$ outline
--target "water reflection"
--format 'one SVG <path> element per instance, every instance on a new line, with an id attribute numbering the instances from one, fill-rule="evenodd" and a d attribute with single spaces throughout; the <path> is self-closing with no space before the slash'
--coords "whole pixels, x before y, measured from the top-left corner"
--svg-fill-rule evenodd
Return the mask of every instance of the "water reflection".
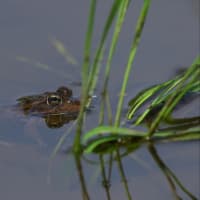
<path id="1" fill-rule="evenodd" d="M 115 164 L 117 165 L 118 173 L 121 179 L 122 183 L 120 191 L 125 191 L 125 195 L 124 199 L 128 199 L 129 200 L 134 199 L 133 193 L 135 193 L 130 185 L 128 181 L 126 167 L 126 163 L 123 161 L 125 157 L 123 153 L 121 153 L 121 148 L 115 146 L 112 152 L 108 154 L 98 154 L 98 161 L 95 161 L 99 165 L 101 173 L 102 187 L 108 200 L 112 199 L 112 192 L 111 194 L 112 186 L 112 178 L 113 169 Z M 147 145 L 147 150 L 157 166 L 161 171 L 165 178 L 171 191 L 171 195 L 177 200 L 184 199 L 184 195 L 185 196 L 192 200 L 197 200 L 197 198 L 185 187 L 181 181 L 171 169 L 167 165 L 163 160 L 163 159 L 159 154 L 157 149 L 153 142 L 149 142 Z M 85 175 L 83 167 L 83 160 L 86 160 L 80 155 L 74 154 L 74 157 L 77 169 L 77 172 L 82 190 L 82 198 L 87 200 L 91 198 L 89 189 L 87 187 L 86 180 L 89 178 Z M 94 161 L 87 159 L 87 165 L 93 165 Z M 135 151 L 133 149 L 132 153 Z M 136 182 L 133 184 L 137 184 Z"/>
<path id="2" fill-rule="evenodd" d="M 69 123 L 71 121 L 75 120 L 77 117 L 77 115 L 70 115 L 72 116 L 65 114 L 59 114 L 57 115 L 48 115 L 44 117 L 44 118 L 46 125 L 50 128 L 59 128 L 63 126 L 65 124 Z"/>
<path id="3" fill-rule="evenodd" d="M 165 163 L 159 155 L 153 143 L 150 143 L 148 146 L 149 152 L 159 168 L 160 168 L 166 179 L 168 183 L 172 193 L 175 199 L 180 200 L 182 199 L 180 195 L 178 193 L 177 188 L 179 188 L 183 193 L 187 194 L 187 196 L 194 200 L 196 199 L 197 200 L 197 198 L 187 190 L 181 182 L 168 166 Z"/>

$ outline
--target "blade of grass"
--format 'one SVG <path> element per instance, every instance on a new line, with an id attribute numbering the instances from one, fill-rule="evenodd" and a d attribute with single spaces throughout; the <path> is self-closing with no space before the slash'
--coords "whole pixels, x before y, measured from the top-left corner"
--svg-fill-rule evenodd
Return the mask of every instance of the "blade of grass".
<path id="1" fill-rule="evenodd" d="M 112 122 L 112 113 L 109 101 L 109 96 L 107 92 L 108 81 L 109 79 L 111 66 L 111 62 L 114 54 L 119 36 L 120 30 L 121 32 L 122 25 L 124 21 L 126 12 L 129 4 L 129 0 L 123 0 L 125 1 L 121 1 L 121 4 L 119 8 L 119 11 L 117 19 L 115 26 L 113 37 L 112 39 L 108 57 L 105 72 L 105 77 L 102 92 L 101 108 L 100 113 L 99 119 L 100 123 L 99 122 L 100 126 L 103 122 L 105 106 L 105 102 L 107 102 L 107 106 L 109 121 L 110 125 Z"/>
<path id="2" fill-rule="evenodd" d="M 188 83 L 187 84 L 187 85 L 184 86 L 183 89 L 178 92 L 177 91 L 177 95 L 174 101 L 172 102 L 164 116 L 165 118 L 171 114 L 173 109 L 182 98 L 188 91 L 190 91 L 193 86 L 193 82 L 194 83 L 199 79 L 200 75 L 200 70 L 196 71 L 198 72 L 195 71 L 194 73 L 196 73 L 190 77 L 191 81 L 190 79 Z"/>
<path id="3" fill-rule="evenodd" d="M 140 136 L 142 137 L 146 135 L 146 133 L 144 132 L 139 131 L 126 128 L 117 127 L 109 126 L 100 126 L 91 130 L 85 134 L 84 133 L 83 139 L 83 143 L 86 143 L 87 140 L 91 139 L 91 138 L 96 136 L 108 134 L 112 133 L 116 133 L 120 135 L 120 134 L 123 135 L 136 136 Z"/>
<path id="4" fill-rule="evenodd" d="M 88 84 L 88 91 L 90 95 L 93 94 L 93 91 L 96 85 L 97 81 L 97 76 L 99 71 L 98 64 L 100 59 L 99 59 L 102 55 L 102 51 L 107 37 L 112 25 L 115 18 L 118 12 L 118 10 L 121 4 L 121 1 L 119 0 L 115 0 L 110 10 L 109 15 L 107 18 L 102 34 L 98 49 L 97 50 L 92 67 L 91 71 L 89 75 Z"/>
<path id="5" fill-rule="evenodd" d="M 194 71 L 196 67 L 199 67 L 200 59 L 200 57 L 197 57 L 193 63 L 188 69 L 184 75 L 182 80 L 179 83 L 177 87 L 175 92 L 172 93 L 167 101 L 161 110 L 156 118 L 153 122 L 150 128 L 148 135 L 150 138 L 153 135 L 158 126 L 160 122 L 163 118 L 163 116 L 167 117 L 166 113 L 169 114 L 174 106 L 176 105 L 180 99 L 180 98 L 183 94 L 182 92 L 179 96 L 179 94 L 186 81 L 188 80 Z M 185 92 L 187 92 L 187 88 L 186 87 Z M 193 79 L 196 78 L 196 74 L 194 78 L 193 76 Z M 178 95 L 178 99 L 176 99 L 176 98 Z M 175 102 L 175 99 L 177 100 Z M 177 103 L 175 104 L 173 102 Z M 197 65 L 199 66 L 196 66 Z"/>
<path id="6" fill-rule="evenodd" d="M 87 86 L 87 82 L 89 70 L 90 58 L 91 45 L 93 32 L 94 26 L 94 22 L 96 7 L 96 0 L 91 0 L 90 5 L 90 12 L 88 20 L 88 24 L 87 29 L 85 42 L 84 53 L 84 57 L 82 71 L 82 98 L 80 110 L 77 120 L 77 126 L 76 133 L 73 146 L 73 150 L 78 153 L 81 151 L 80 146 L 80 140 L 82 128 L 82 126 L 84 119 L 84 115 L 85 107 L 87 104 Z"/>
<path id="7" fill-rule="evenodd" d="M 84 57 L 82 71 L 82 90 L 83 92 L 82 97 L 86 91 L 87 85 L 88 76 L 89 72 L 90 59 L 91 45 L 93 36 L 94 24 L 96 9 L 96 0 L 91 0 L 90 11 L 89 17 L 88 20 L 87 30 L 85 39 L 84 52 Z"/>
<path id="8" fill-rule="evenodd" d="M 150 0 L 145 0 L 143 6 L 137 23 L 135 35 L 133 41 L 131 48 L 129 57 L 128 61 L 124 75 L 122 86 L 120 93 L 117 109 L 115 120 L 115 126 L 119 126 L 120 122 L 122 107 L 123 105 L 126 88 L 128 82 L 129 76 L 132 66 L 137 50 L 140 40 L 142 32 L 145 22 L 148 12 L 151 2 Z"/>
<path id="9" fill-rule="evenodd" d="M 99 70 L 98 64 L 100 59 L 102 56 L 103 47 L 110 29 L 116 15 L 121 1 L 119 0 L 115 0 L 112 6 L 105 24 L 97 52 L 94 59 L 94 63 L 91 67 L 90 71 L 91 72 L 87 71 L 88 68 L 86 67 L 86 71 L 85 71 L 83 75 L 86 79 L 87 77 L 87 81 L 85 80 L 84 84 L 86 84 L 86 86 L 83 86 L 83 94 L 82 99 L 81 106 L 77 122 L 77 130 L 74 142 L 74 150 L 75 152 L 80 150 L 80 139 L 83 121 L 85 109 L 85 107 L 87 104 L 89 96 L 91 96 L 96 85 L 97 79 L 97 77 Z M 96 0 L 95 3 L 95 7 L 93 1 L 91 1 L 91 9 L 90 13 L 93 12 L 92 9 L 95 9 L 96 4 Z M 91 26 L 89 22 L 89 25 L 87 34 L 90 34 L 91 30 Z M 89 72 L 89 76 L 85 73 Z M 92 17 L 92 14 L 89 16 Z M 91 38 L 88 39 L 91 41 Z"/>

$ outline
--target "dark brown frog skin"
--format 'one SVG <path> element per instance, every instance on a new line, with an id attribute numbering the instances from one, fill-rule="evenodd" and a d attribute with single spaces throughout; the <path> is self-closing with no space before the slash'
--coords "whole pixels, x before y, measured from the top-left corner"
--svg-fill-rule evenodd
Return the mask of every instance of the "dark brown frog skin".
<path id="1" fill-rule="evenodd" d="M 80 101 L 77 99 L 73 98 L 72 94 L 72 90 L 64 86 L 58 88 L 55 92 L 47 92 L 37 95 L 25 96 L 18 99 L 17 98 L 18 103 L 17 106 L 23 111 L 25 115 L 31 115 L 40 116 L 44 118 L 46 122 L 47 125 L 52 128 L 53 127 L 59 127 L 63 125 L 65 123 L 67 123 L 72 120 L 76 119 L 80 109 Z"/>

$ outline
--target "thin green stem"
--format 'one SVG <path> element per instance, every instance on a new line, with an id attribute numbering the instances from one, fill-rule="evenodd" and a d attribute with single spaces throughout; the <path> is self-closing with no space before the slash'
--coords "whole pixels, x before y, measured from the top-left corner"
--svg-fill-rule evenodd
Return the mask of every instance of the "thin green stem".
<path id="1" fill-rule="evenodd" d="M 123 2 L 122 0 L 119 10 L 118 17 L 116 23 L 114 32 L 113 37 L 110 48 L 107 62 L 105 72 L 105 79 L 103 89 L 103 91 L 105 91 L 107 87 L 110 74 L 111 64 L 112 59 L 114 54 L 119 36 L 125 17 L 126 12 L 129 4 L 129 0 L 124 0 Z"/>
<path id="2" fill-rule="evenodd" d="M 91 71 L 89 75 L 88 84 L 88 92 L 90 95 L 92 94 L 97 82 L 97 77 L 100 67 L 99 69 L 98 64 L 100 59 L 98 58 L 102 57 L 102 53 L 105 42 L 109 32 L 111 28 L 111 26 L 114 20 L 116 15 L 119 8 L 120 2 L 120 0 L 115 0 L 113 4 L 109 13 L 109 15 L 106 21 L 104 28 L 99 45 L 99 46 L 96 53 L 94 60 L 94 64 L 92 66 Z"/>
<path id="3" fill-rule="evenodd" d="M 91 0 L 90 11 L 89 17 L 88 19 L 88 23 L 85 41 L 84 50 L 84 58 L 83 62 L 82 77 L 82 91 L 86 91 L 87 82 L 89 70 L 90 59 L 91 45 L 93 33 L 94 27 L 94 23 L 96 7 L 96 0 Z"/>
<path id="4" fill-rule="evenodd" d="M 84 61 L 82 71 L 82 97 L 81 106 L 79 114 L 77 121 L 77 125 L 76 136 L 75 136 L 73 148 L 74 152 L 79 153 L 80 151 L 80 139 L 82 130 L 82 126 L 84 119 L 85 108 L 87 103 L 88 98 L 87 85 L 88 75 L 90 59 L 89 57 L 90 53 L 91 46 L 92 36 L 93 31 L 95 14 L 96 6 L 96 0 L 91 0 L 90 8 L 90 12 L 88 22 L 88 26 L 86 36 L 84 52 Z"/>
<path id="5" fill-rule="evenodd" d="M 115 120 L 115 126 L 119 126 L 120 122 L 121 113 L 124 100 L 125 93 L 129 77 L 132 66 L 137 50 L 141 37 L 142 32 L 145 22 L 147 16 L 151 1 L 149 0 L 145 0 L 137 23 L 135 35 L 133 41 L 131 48 L 129 57 L 125 72 L 123 80 L 122 86 L 118 103 L 116 115 Z"/>
<path id="6" fill-rule="evenodd" d="M 108 117 L 109 123 L 111 126 L 112 122 L 112 111 L 110 106 L 109 97 L 107 89 L 108 85 L 108 81 L 110 76 L 111 64 L 115 49 L 116 49 L 117 42 L 119 37 L 119 33 L 120 33 L 127 9 L 129 1 L 130 0 L 123 0 L 125 1 L 121 1 L 119 8 L 117 20 L 115 26 L 114 32 L 110 48 L 106 66 L 105 73 L 105 78 L 102 91 L 101 106 L 100 117 L 100 121 L 102 121 L 104 117 L 105 107 L 105 103 L 106 103 L 108 111 Z"/>

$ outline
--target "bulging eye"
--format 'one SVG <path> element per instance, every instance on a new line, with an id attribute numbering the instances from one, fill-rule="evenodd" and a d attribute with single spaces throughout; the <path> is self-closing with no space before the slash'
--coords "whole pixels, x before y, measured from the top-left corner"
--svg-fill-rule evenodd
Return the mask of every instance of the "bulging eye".
<path id="1" fill-rule="evenodd" d="M 70 104 L 73 102 L 71 100 L 67 100 L 67 103 Z"/>
<path id="2" fill-rule="evenodd" d="M 52 94 L 53 95 L 49 95 L 47 98 L 47 104 L 50 105 L 54 106 L 62 104 L 62 98 L 58 95 Z"/>

